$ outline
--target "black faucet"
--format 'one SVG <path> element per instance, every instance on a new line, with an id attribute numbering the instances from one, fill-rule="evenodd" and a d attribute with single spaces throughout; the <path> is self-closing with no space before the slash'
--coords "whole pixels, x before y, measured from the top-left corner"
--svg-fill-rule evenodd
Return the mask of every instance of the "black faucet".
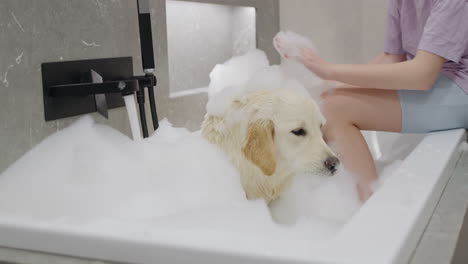
<path id="1" fill-rule="evenodd" d="M 80 83 L 53 85 L 48 87 L 49 95 L 51 97 L 83 97 L 93 95 L 95 96 L 96 110 L 105 117 L 108 118 L 108 108 L 105 94 L 120 94 L 124 96 L 136 93 L 144 93 L 144 87 L 154 87 L 156 84 L 156 79 L 154 75 L 138 76 L 134 76 L 128 79 L 108 81 L 103 82 L 103 79 L 101 75 L 92 69 L 83 75 Z"/>
<path id="2" fill-rule="evenodd" d="M 140 120 L 143 136 L 148 138 L 148 132 L 145 109 L 145 89 L 147 89 L 154 130 L 156 130 L 159 126 L 155 100 L 154 88 L 157 84 L 157 80 L 154 74 L 154 59 L 149 0 L 137 0 L 137 5 L 142 61 L 145 76 L 133 76 L 132 57 L 56 62 L 45 63 L 41 64 L 44 101 L 44 111 L 46 121 L 98 111 L 104 117 L 108 118 L 108 108 L 123 106 L 123 101 L 121 97 L 135 93 L 139 107 Z"/>
<path id="3" fill-rule="evenodd" d="M 100 82 L 95 81 L 73 84 L 54 85 L 49 87 L 49 95 L 53 97 L 72 96 L 84 96 L 102 94 L 116 93 L 120 93 L 123 95 L 128 95 L 140 90 L 138 80 L 134 79 L 129 80 L 124 80 Z M 91 74 L 101 76 L 93 70 L 89 70 Z"/>

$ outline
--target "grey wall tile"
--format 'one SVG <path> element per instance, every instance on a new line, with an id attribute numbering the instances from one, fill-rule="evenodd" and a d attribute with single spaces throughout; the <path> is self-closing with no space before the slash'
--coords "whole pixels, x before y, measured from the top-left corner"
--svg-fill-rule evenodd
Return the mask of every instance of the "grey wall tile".
<path id="1" fill-rule="evenodd" d="M 134 70 L 135 74 L 142 74 L 137 18 L 136 1 L 124 0 L 0 0 L 0 7 L 0 172 L 4 171 L 7 167 L 44 138 L 74 121 L 76 117 L 50 122 L 44 122 L 40 65 L 45 62 L 126 56 L 133 56 Z M 166 27 L 165 0 L 150 0 L 152 18 L 153 36 L 155 53 L 156 71 L 159 80 L 156 92 L 156 100 L 160 119 L 167 118 L 176 126 L 185 126 L 193 130 L 198 129 L 205 113 L 206 94 L 200 94 L 189 97 L 170 98 L 169 93 Z M 279 58 L 272 45 L 272 38 L 279 28 L 278 0 L 264 0 L 260 1 L 248 0 L 202 0 L 199 2 L 211 2 L 224 4 L 253 6 L 257 8 L 257 32 L 261 32 L 257 37 L 257 46 L 266 51 L 272 62 L 278 62 Z M 110 110 L 109 121 L 93 113 L 98 122 L 106 123 L 126 134 L 131 135 L 125 108 Z M 147 104 L 147 113 L 149 128 L 151 126 L 149 107 Z"/>
<path id="2" fill-rule="evenodd" d="M 294 31 L 307 37 L 314 41 L 320 53 L 324 58 L 337 63 L 357 63 L 362 61 L 362 4 L 361 0 L 346 1 L 338 0 L 280 0 L 280 24 L 282 29 L 286 29 Z"/>

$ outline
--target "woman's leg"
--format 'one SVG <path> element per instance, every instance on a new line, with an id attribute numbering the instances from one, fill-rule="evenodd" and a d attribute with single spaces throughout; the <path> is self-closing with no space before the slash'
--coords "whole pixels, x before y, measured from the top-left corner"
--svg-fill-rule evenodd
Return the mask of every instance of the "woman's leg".
<path id="1" fill-rule="evenodd" d="M 345 168 L 351 172 L 356 178 L 358 185 L 358 190 L 361 201 L 366 199 L 371 195 L 370 184 L 377 179 L 377 172 L 369 149 L 360 131 L 361 130 L 373 130 L 380 131 L 401 132 L 402 116 L 399 99 L 397 91 L 387 90 L 356 88 L 338 88 L 322 93 L 321 109 L 327 121 L 323 129 L 325 140 L 336 147 L 337 154 L 342 162 Z"/>

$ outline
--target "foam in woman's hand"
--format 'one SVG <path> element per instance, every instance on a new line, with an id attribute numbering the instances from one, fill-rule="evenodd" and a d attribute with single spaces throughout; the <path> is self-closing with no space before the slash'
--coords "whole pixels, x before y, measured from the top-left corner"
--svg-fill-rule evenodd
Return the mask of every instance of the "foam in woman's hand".
<path id="1" fill-rule="evenodd" d="M 311 40 L 303 36 L 291 31 L 280 31 L 275 35 L 273 42 L 275 48 L 280 55 L 285 58 L 298 58 L 301 54 L 301 49 L 307 48 L 313 50 L 311 51 L 317 52 L 315 46 Z"/>

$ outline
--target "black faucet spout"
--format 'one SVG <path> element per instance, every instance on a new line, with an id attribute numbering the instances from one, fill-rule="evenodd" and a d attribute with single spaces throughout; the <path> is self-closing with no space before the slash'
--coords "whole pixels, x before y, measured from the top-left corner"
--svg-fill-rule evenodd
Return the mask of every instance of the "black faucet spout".
<path id="1" fill-rule="evenodd" d="M 85 96 L 99 94 L 121 93 L 122 95 L 126 95 L 131 94 L 139 90 L 138 80 L 123 80 L 119 81 L 108 81 L 100 83 L 84 83 L 74 84 L 54 85 L 49 88 L 50 96 L 54 97 L 71 96 Z"/>

